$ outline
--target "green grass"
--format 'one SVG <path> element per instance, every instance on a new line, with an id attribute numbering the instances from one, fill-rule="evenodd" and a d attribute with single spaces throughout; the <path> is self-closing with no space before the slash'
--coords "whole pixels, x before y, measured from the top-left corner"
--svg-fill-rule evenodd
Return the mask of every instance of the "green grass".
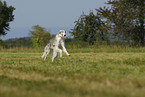
<path id="1" fill-rule="evenodd" d="M 72 56 L 68 57 L 64 53 L 63 58 L 61 58 L 52 63 L 51 60 L 51 55 L 49 55 L 46 61 L 41 60 L 41 56 L 44 49 L 33 49 L 29 48 L 12 49 L 0 50 L 0 97 L 145 97 L 145 47 L 135 48 L 130 47 L 104 46 L 100 46 L 98 47 L 92 47 L 76 49 L 68 49 L 68 50 Z"/>

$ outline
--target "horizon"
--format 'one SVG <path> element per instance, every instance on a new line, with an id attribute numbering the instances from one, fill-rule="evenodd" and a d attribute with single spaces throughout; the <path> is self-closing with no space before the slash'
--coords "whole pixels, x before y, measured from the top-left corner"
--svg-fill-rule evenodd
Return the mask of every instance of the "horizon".
<path id="1" fill-rule="evenodd" d="M 29 35 L 27 34 L 29 34 L 32 29 L 33 31 L 32 27 L 14 27 L 10 29 L 12 33 L 7 33 L 7 36 L 5 36 L 5 35 L 0 37 L 0 39 L 5 40 L 3 41 L 10 39 L 20 38 L 29 37 Z M 50 34 L 55 34 L 61 29 L 62 29 L 66 30 L 67 34 L 67 38 L 68 36 L 69 38 L 70 34 L 69 32 L 71 28 L 67 27 L 43 27 L 47 30 L 46 31 L 50 32 Z M 17 36 L 14 35 L 17 34 Z"/>

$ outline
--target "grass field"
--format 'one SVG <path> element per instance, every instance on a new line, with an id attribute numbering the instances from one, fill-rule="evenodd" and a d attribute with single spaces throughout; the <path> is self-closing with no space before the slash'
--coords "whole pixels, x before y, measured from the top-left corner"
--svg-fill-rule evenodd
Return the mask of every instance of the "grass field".
<path id="1" fill-rule="evenodd" d="M 28 48 L 0 50 L 0 97 L 145 97 L 145 48 L 118 47 L 112 46 L 114 47 L 108 46 L 103 46 L 101 47 L 92 47 L 76 49 L 68 49 L 68 51 L 72 55 L 69 57 L 64 54 L 60 60 L 56 60 L 52 64 L 51 60 L 51 56 L 50 54 L 45 62 L 40 58 L 44 49 L 26 49 Z"/>

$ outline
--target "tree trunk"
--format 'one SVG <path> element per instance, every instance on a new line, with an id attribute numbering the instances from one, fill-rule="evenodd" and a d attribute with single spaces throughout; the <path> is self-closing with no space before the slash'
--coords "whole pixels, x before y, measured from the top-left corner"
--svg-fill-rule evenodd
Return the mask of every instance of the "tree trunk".
<path id="1" fill-rule="evenodd" d="M 139 19 L 140 25 L 139 29 L 140 27 L 139 32 L 139 42 L 141 46 L 144 46 L 145 33 L 144 35 L 145 31 L 144 26 L 144 0 L 142 0 L 140 1 L 139 12 Z"/>

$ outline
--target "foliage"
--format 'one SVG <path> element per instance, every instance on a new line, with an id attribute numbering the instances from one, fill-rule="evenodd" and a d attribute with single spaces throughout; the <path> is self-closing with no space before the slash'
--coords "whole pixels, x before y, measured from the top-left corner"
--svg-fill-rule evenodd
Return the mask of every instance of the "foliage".
<path id="1" fill-rule="evenodd" d="M 79 48 L 77 49 L 81 48 L 85 48 L 91 45 L 87 42 L 83 41 L 78 40 L 80 41 L 77 41 L 72 38 L 70 38 L 66 37 L 65 41 L 65 45 L 67 49 L 75 49 Z"/>
<path id="2" fill-rule="evenodd" d="M 9 39 L 4 41 L 6 49 L 7 48 L 20 47 L 32 47 L 31 42 L 29 37 L 23 37 L 25 38 L 21 38 Z"/>
<path id="3" fill-rule="evenodd" d="M 113 36 L 114 36 L 129 42 L 133 42 L 132 41 L 137 44 L 144 45 L 145 33 L 144 35 L 145 30 L 145 26 L 144 28 L 145 22 L 145 8 L 144 3 L 145 5 L 145 0 L 110 0 L 106 3 L 109 5 L 111 5 L 111 8 L 105 8 L 107 7 L 96 9 L 98 13 L 98 16 L 103 18 L 106 22 L 106 25 L 109 32 L 111 29 Z"/>
<path id="4" fill-rule="evenodd" d="M 0 49 L 4 47 L 5 46 L 4 42 L 0 39 Z"/>
<path id="5" fill-rule="evenodd" d="M 70 58 L 64 54 L 62 58 L 52 63 L 51 60 L 52 55 L 49 55 L 47 61 L 44 62 L 40 57 L 42 54 L 43 49 L 36 49 L 38 48 L 30 49 L 13 49 L 15 48 L 10 49 L 6 49 L 0 50 L 0 93 L 1 97 L 97 97 L 144 97 L 145 95 L 144 90 L 145 92 L 145 62 L 144 58 L 145 54 L 145 48 L 141 47 L 139 48 L 111 46 L 104 46 L 102 47 L 92 48 L 71 49 L 67 49 L 71 54 Z"/>
<path id="6" fill-rule="evenodd" d="M 37 47 L 36 48 L 38 47 L 45 46 L 51 37 L 51 36 L 50 32 L 45 30 L 45 28 L 38 26 L 40 25 L 36 25 L 32 27 L 33 31 L 30 31 L 29 36 L 30 34 L 31 40 L 33 47 Z"/>
<path id="7" fill-rule="evenodd" d="M 70 32 L 72 36 L 73 36 L 75 40 L 88 42 L 90 44 L 94 44 L 95 41 L 102 41 L 106 40 L 107 36 L 106 38 L 106 34 L 105 32 L 102 28 L 102 27 L 104 24 L 100 19 L 99 17 L 95 16 L 93 12 L 90 12 L 89 15 L 85 15 L 84 13 L 81 15 L 77 21 L 75 21 L 75 25 L 71 32 Z"/>
<path id="8" fill-rule="evenodd" d="M 70 42 L 66 42 L 66 48 L 69 49 L 74 49 L 81 48 L 85 48 L 91 45 L 87 42 L 81 41 L 74 41 L 74 40 Z"/>
<path id="9" fill-rule="evenodd" d="M 6 30 L 7 32 L 10 28 L 9 27 L 9 22 L 13 21 L 14 19 L 13 10 L 14 12 L 15 8 L 11 6 L 7 6 L 6 1 L 3 2 L 0 0 L 0 35 L 5 35 L 6 34 Z"/>

